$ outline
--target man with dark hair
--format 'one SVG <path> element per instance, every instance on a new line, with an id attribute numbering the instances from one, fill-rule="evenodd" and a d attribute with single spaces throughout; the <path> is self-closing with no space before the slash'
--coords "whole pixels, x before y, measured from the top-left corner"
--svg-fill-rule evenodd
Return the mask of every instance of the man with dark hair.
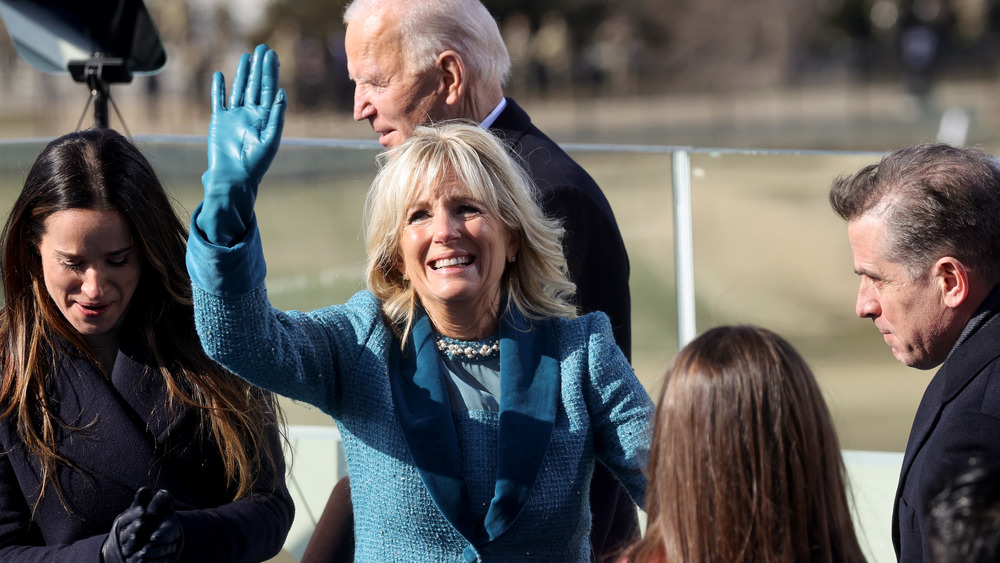
<path id="1" fill-rule="evenodd" d="M 932 499 L 927 509 L 928 537 L 928 550 L 934 563 L 994 563 L 1000 560 L 1000 458 L 995 457 L 991 459 L 971 458 L 966 469 L 961 472 Z"/>
<path id="2" fill-rule="evenodd" d="M 858 316 L 872 319 L 896 358 L 904 364 L 919 369 L 940 368 L 928 386 L 917 411 L 906 448 L 894 508 L 893 543 L 900 562 L 930 561 L 930 554 L 924 550 L 926 531 L 924 508 L 945 477 L 972 455 L 1000 453 L 1000 208 L 1000 171 L 993 157 L 981 151 L 938 144 L 904 148 L 886 155 L 879 164 L 866 166 L 856 174 L 836 179 L 828 196 L 835 211 L 847 222 L 855 272 L 861 277 L 856 306 Z"/>

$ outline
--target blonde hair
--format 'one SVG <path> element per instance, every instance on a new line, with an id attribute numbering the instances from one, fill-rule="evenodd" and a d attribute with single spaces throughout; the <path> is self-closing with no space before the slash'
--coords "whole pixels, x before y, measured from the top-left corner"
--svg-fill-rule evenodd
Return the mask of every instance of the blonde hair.
<path id="1" fill-rule="evenodd" d="M 509 308 L 513 306 L 528 319 L 576 316 L 576 308 L 570 302 L 576 287 L 567 277 L 568 270 L 561 243 L 563 231 L 557 220 L 545 216 L 533 197 L 533 182 L 497 138 L 475 124 L 464 121 L 449 121 L 433 126 L 419 126 L 405 143 L 379 157 L 380 169 L 368 193 L 365 204 L 367 261 L 366 277 L 369 290 L 382 302 L 382 311 L 403 341 L 412 323 L 418 299 L 414 289 L 396 268 L 400 258 L 400 235 L 406 219 L 406 211 L 416 195 L 435 187 L 448 175 L 461 185 L 521 243 L 516 262 L 507 265 L 500 284 Z"/>

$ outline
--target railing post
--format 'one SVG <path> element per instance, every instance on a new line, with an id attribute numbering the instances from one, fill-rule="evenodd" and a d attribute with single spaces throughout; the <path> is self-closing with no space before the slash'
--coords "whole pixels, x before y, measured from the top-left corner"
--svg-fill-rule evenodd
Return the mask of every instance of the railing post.
<path id="1" fill-rule="evenodd" d="M 672 152 L 672 170 L 675 271 L 677 306 L 677 324 L 679 349 L 692 340 L 696 335 L 693 252 L 693 230 L 690 161 L 690 153 L 686 150 L 680 149 Z"/>

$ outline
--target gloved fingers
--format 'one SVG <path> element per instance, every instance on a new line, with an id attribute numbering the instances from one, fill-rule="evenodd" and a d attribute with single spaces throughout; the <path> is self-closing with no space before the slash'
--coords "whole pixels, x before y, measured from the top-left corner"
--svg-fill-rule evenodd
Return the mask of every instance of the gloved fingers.
<path id="1" fill-rule="evenodd" d="M 267 124 L 261 138 L 264 144 L 275 146 L 280 142 L 284 121 L 287 102 L 285 92 L 283 88 L 278 90 L 275 100 L 270 111 Z"/>
<path id="2" fill-rule="evenodd" d="M 184 536 L 183 529 L 176 520 L 166 520 L 151 534 L 149 542 L 137 553 L 143 561 L 173 561 L 179 556 L 184 544 Z"/>
<path id="3" fill-rule="evenodd" d="M 149 502 L 153 495 L 153 491 L 149 486 L 144 486 L 136 491 L 131 507 L 145 507 Z"/>
<path id="4" fill-rule="evenodd" d="M 140 536 L 144 523 L 143 519 L 136 519 L 118 529 L 118 543 L 122 553 L 125 557 L 129 557 L 139 549 L 145 541 Z"/>
<path id="5" fill-rule="evenodd" d="M 177 524 L 170 523 L 159 528 L 151 535 L 150 541 L 144 549 L 148 551 L 156 549 L 162 551 L 177 550 L 179 545 L 183 543 L 183 529 Z"/>
<path id="6" fill-rule="evenodd" d="M 228 108 L 232 109 L 243 105 L 250 64 L 250 54 L 243 54 L 240 59 L 231 89 Z"/>
<path id="7" fill-rule="evenodd" d="M 165 517 L 169 515 L 173 512 L 173 503 L 171 494 L 166 489 L 160 489 L 154 495 L 146 507 L 147 514 L 158 517 Z"/>
<path id="8" fill-rule="evenodd" d="M 263 57 L 261 82 L 260 91 L 260 105 L 265 108 L 272 108 L 276 99 L 279 81 L 279 73 L 280 63 L 276 52 L 272 50 L 268 50 Z"/>
<path id="9" fill-rule="evenodd" d="M 131 506 L 116 517 L 115 523 L 119 532 L 119 536 L 130 525 L 136 522 L 141 522 L 142 519 L 145 513 L 145 506 Z"/>
<path id="10" fill-rule="evenodd" d="M 158 544 L 150 543 L 143 547 L 140 551 L 136 553 L 136 558 L 141 561 L 151 562 L 154 561 L 173 561 L 177 559 L 180 553 L 182 545 L 177 543 L 172 543 Z"/>
<path id="11" fill-rule="evenodd" d="M 251 68 L 243 103 L 251 105 L 262 105 L 262 100 L 261 91 L 263 79 L 262 79 L 264 64 L 264 60 L 269 50 L 267 44 L 260 44 L 255 48 L 251 62 Z"/>
<path id="12" fill-rule="evenodd" d="M 211 107 L 213 114 L 225 110 L 225 79 L 222 72 L 217 71 L 213 74 L 211 90 Z"/>

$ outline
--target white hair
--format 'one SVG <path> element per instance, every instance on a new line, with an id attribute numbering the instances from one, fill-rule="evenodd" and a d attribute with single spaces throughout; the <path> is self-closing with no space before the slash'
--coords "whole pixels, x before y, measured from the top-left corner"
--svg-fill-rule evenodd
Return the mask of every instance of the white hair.
<path id="1" fill-rule="evenodd" d="M 473 83 L 493 83 L 503 87 L 510 75 L 511 61 L 496 21 L 485 6 L 478 0 L 354 0 L 346 6 L 343 17 L 346 26 L 363 19 L 395 17 L 390 23 L 397 26 L 403 43 L 409 48 L 403 53 L 408 69 L 417 72 L 429 69 L 434 65 L 439 54 L 447 50 L 455 51 L 465 64 Z"/>

